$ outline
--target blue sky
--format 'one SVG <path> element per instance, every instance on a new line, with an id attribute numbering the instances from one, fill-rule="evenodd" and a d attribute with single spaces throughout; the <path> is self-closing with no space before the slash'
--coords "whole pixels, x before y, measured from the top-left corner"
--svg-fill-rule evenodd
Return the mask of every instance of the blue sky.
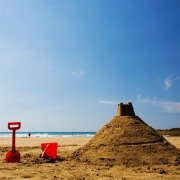
<path id="1" fill-rule="evenodd" d="M 119 102 L 133 102 L 135 113 L 147 123 L 155 128 L 165 128 L 180 127 L 180 48 L 180 0 L 174 0 L 85 0 L 12 0 L 0 0 L 0 123 L 0 131 L 7 131 L 7 121 L 22 121 L 22 131 L 96 131 L 116 114 L 116 107 Z"/>

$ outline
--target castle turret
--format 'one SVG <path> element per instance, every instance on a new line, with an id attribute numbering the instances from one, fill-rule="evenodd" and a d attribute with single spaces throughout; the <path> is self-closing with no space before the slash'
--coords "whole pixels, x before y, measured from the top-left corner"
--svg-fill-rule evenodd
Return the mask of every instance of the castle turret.
<path id="1" fill-rule="evenodd" d="M 135 114 L 133 106 L 131 102 L 127 103 L 129 104 L 124 104 L 122 103 L 118 104 L 117 111 L 117 116 L 135 116 Z"/>

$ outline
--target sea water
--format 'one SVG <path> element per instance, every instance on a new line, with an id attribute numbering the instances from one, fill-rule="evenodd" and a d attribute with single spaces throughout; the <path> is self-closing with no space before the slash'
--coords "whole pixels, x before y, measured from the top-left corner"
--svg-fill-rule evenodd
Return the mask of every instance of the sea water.
<path id="1" fill-rule="evenodd" d="M 96 132 L 16 132 L 16 137 L 28 137 L 28 134 L 31 133 L 31 137 L 41 137 L 39 138 L 44 137 L 75 137 L 73 138 L 78 137 L 92 137 L 94 136 Z M 0 132 L 0 137 L 12 137 L 12 132 Z"/>

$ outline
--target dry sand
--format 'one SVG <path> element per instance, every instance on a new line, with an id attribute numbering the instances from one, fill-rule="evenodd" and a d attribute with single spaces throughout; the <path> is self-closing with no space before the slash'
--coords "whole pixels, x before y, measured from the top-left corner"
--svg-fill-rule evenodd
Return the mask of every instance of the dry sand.
<path id="1" fill-rule="evenodd" d="M 95 165 L 102 165 L 111 166 L 120 165 L 135 167 L 145 165 L 162 165 L 167 164 L 176 165 L 180 165 L 180 151 L 176 147 L 171 144 L 161 135 L 154 129 L 146 124 L 143 120 L 136 116 L 115 116 L 112 120 L 102 127 L 90 141 L 84 146 L 73 153 L 74 157 L 78 160 L 82 162 L 88 162 Z"/>
<path id="2" fill-rule="evenodd" d="M 11 150 L 11 138 L 0 138 L 0 179 L 21 179 L 25 178 L 30 179 L 67 179 L 71 180 L 74 179 L 123 179 L 121 180 L 130 179 L 180 179 L 180 166 L 177 166 L 168 164 L 160 165 L 138 166 L 134 167 L 116 166 L 96 165 L 92 165 L 84 162 L 80 162 L 70 157 L 73 152 L 87 143 L 91 138 L 17 138 L 17 150 L 19 150 L 21 154 L 21 163 L 6 163 L 4 159 L 7 151 Z M 59 145 L 58 150 L 59 161 L 53 163 L 49 163 L 45 162 L 38 157 L 41 153 L 40 144 L 45 142 L 58 142 Z M 180 149 L 180 137 L 165 137 L 169 142 L 175 146 Z"/>

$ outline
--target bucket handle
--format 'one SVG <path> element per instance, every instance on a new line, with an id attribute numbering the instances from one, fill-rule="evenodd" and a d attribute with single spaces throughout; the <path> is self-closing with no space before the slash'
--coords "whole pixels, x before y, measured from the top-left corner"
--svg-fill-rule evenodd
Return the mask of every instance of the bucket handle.
<path id="1" fill-rule="evenodd" d="M 11 130 L 17 130 L 21 128 L 21 122 L 8 122 L 8 129 Z"/>
<path id="2" fill-rule="evenodd" d="M 44 150 L 41 155 L 41 157 L 44 157 L 44 155 L 49 145 L 50 144 L 47 144 Z"/>

